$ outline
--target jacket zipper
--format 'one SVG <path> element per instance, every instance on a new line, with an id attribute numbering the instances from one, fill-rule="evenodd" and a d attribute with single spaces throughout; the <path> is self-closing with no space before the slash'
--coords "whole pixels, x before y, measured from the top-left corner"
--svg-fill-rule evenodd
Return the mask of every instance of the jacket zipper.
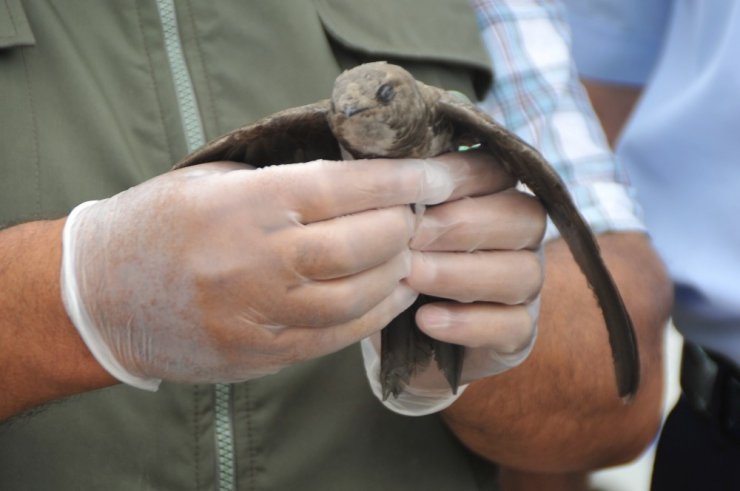
<path id="1" fill-rule="evenodd" d="M 157 0 L 157 6 L 164 38 L 165 48 L 175 87 L 175 92 L 188 151 L 192 152 L 206 143 L 205 135 L 192 82 L 186 63 L 178 30 L 174 0 Z M 235 491 L 235 460 L 232 403 L 232 387 L 227 384 L 216 384 L 214 388 L 214 399 L 215 415 L 214 419 L 217 474 L 217 491 Z"/>
<path id="2" fill-rule="evenodd" d="M 214 386 L 215 396 L 215 431 L 217 458 L 218 491 L 231 491 L 235 489 L 235 458 L 232 403 L 233 405 L 232 386 L 227 384 L 218 384 Z"/>

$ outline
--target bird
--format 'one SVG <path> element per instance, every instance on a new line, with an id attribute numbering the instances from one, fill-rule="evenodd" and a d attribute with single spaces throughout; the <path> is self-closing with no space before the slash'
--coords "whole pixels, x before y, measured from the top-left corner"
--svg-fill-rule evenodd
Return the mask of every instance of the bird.
<path id="1" fill-rule="evenodd" d="M 473 146 L 494 156 L 512 176 L 527 187 L 538 198 L 565 241 L 597 300 L 607 329 L 618 394 L 626 403 L 634 397 L 640 383 L 640 362 L 634 326 L 617 287 L 603 260 L 595 237 L 576 207 L 566 186 L 557 173 L 537 150 L 495 121 L 487 113 L 452 92 L 417 81 L 405 68 L 383 61 L 360 64 L 344 71 L 336 79 L 330 97 L 310 104 L 283 110 L 236 129 L 211 141 L 178 162 L 173 169 L 214 161 L 228 160 L 246 163 L 257 167 L 304 162 L 320 159 L 427 158 Z M 433 357 L 454 394 L 460 385 L 464 354 L 462 346 L 437 341 L 424 333 L 416 326 L 414 318 L 417 308 L 437 298 L 420 295 L 417 301 L 381 331 L 380 379 L 383 399 L 400 394 L 420 368 L 427 367 Z"/>

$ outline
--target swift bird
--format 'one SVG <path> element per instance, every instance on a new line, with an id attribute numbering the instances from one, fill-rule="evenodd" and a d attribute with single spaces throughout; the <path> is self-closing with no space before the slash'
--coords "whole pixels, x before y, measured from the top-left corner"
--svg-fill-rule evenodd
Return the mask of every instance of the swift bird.
<path id="1" fill-rule="evenodd" d="M 392 158 L 427 158 L 473 144 L 494 155 L 510 174 L 527 186 L 540 200 L 565 241 L 598 300 L 608 332 L 619 395 L 627 401 L 635 394 L 639 384 L 639 359 L 633 325 L 614 282 L 603 261 L 595 238 L 576 208 L 563 182 L 539 153 L 474 106 L 443 90 L 417 81 L 403 68 L 382 61 L 358 66 L 341 74 L 336 80 L 331 98 L 307 105 L 282 111 L 240 128 L 214 140 L 176 164 L 176 168 L 214 161 L 230 160 L 248 163 L 258 167 L 323 159 L 387 157 Z M 418 301 L 383 330 L 381 336 L 381 380 L 384 398 L 399 394 L 418 368 L 428 365 L 433 355 L 454 393 L 460 382 L 464 351 L 463 347 L 433 340 L 415 326 L 414 315 L 419 306 L 433 299 L 422 295 Z"/>

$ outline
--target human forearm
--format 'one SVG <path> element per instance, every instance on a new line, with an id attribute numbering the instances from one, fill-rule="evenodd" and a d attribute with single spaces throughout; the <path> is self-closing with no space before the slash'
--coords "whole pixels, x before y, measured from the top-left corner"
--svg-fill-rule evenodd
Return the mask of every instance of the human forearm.
<path id="1" fill-rule="evenodd" d="M 33 407 L 55 399 L 109 385 L 116 382 L 93 358 L 66 315 L 60 293 L 59 279 L 61 248 L 61 236 L 64 220 L 29 222 L 0 232 L 0 343 L 0 411 L 0 421 Z"/>
<path id="2" fill-rule="evenodd" d="M 592 469 L 620 463 L 635 457 L 652 438 L 659 425 L 662 390 L 661 338 L 670 307 L 671 290 L 663 268 L 644 236 L 636 234 L 614 234 L 599 237 L 603 254 L 621 291 L 636 328 L 641 357 L 642 381 L 640 389 L 632 404 L 624 405 L 617 396 L 610 352 L 600 310 L 563 241 L 556 241 L 546 246 L 546 271 L 537 343 L 529 359 L 518 368 L 473 384 L 458 402 L 444 413 L 446 421 L 461 440 L 474 451 L 507 466 L 528 471 L 561 473 Z"/>
<path id="3" fill-rule="evenodd" d="M 479 162 L 476 171 L 441 158 L 433 160 L 385 160 L 311 163 L 255 170 L 235 163 L 212 163 L 174 171 L 150 180 L 110 198 L 78 206 L 65 221 L 37 222 L 6 230 L 0 236 L 0 287 L 9 292 L 0 302 L 0 369 L 3 393 L 1 419 L 54 399 L 116 382 L 97 363 L 118 379 L 139 388 L 154 389 L 161 379 L 184 383 L 230 382 L 255 378 L 305 360 L 331 353 L 380 330 L 414 301 L 418 294 L 401 281 L 409 275 L 412 260 L 409 246 L 415 219 L 409 204 L 417 201 L 435 203 L 464 192 L 486 194 L 496 181 L 487 162 Z M 64 266 L 60 290 L 61 237 L 64 225 Z"/>
<path id="4" fill-rule="evenodd" d="M 603 128 L 610 145 L 614 147 L 642 91 L 641 87 L 635 86 L 620 85 L 584 79 L 582 81 L 591 102 Z"/>

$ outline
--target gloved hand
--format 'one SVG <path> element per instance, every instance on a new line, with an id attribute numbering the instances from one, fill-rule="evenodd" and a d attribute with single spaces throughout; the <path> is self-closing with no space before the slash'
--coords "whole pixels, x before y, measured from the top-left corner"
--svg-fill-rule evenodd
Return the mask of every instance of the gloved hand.
<path id="1" fill-rule="evenodd" d="M 478 176 L 476 185 L 469 188 L 458 187 L 446 203 L 426 208 L 411 242 L 413 254 L 411 275 L 404 281 L 416 291 L 452 300 L 422 306 L 415 315 L 418 326 L 430 336 L 440 340 L 466 346 L 462 377 L 463 384 L 508 370 L 525 360 L 535 340 L 540 291 L 543 280 L 543 259 L 541 244 L 546 224 L 545 210 L 537 199 L 512 187 L 515 183 L 490 156 L 475 151 L 442 155 L 435 160 L 447 162 Z M 440 411 L 454 402 L 464 390 L 463 385 L 455 396 L 433 360 L 428 367 L 416 375 L 398 398 L 389 397 L 384 403 L 388 408 L 405 415 L 422 415 Z M 361 342 L 366 371 L 375 395 L 382 400 L 379 378 L 380 335 L 375 335 Z"/>
<path id="2" fill-rule="evenodd" d="M 136 387 L 155 390 L 161 379 L 191 383 L 242 381 L 276 371 L 285 366 L 333 352 L 378 331 L 414 301 L 418 294 L 401 280 L 409 275 L 412 259 L 409 246 L 416 220 L 408 204 L 419 201 L 436 202 L 446 200 L 459 180 L 451 167 L 421 160 L 377 160 L 370 161 L 322 162 L 254 169 L 232 163 L 214 163 L 181 169 L 159 176 L 106 200 L 81 204 L 67 218 L 63 237 L 62 294 L 68 314 L 97 361 L 118 379 Z"/>

